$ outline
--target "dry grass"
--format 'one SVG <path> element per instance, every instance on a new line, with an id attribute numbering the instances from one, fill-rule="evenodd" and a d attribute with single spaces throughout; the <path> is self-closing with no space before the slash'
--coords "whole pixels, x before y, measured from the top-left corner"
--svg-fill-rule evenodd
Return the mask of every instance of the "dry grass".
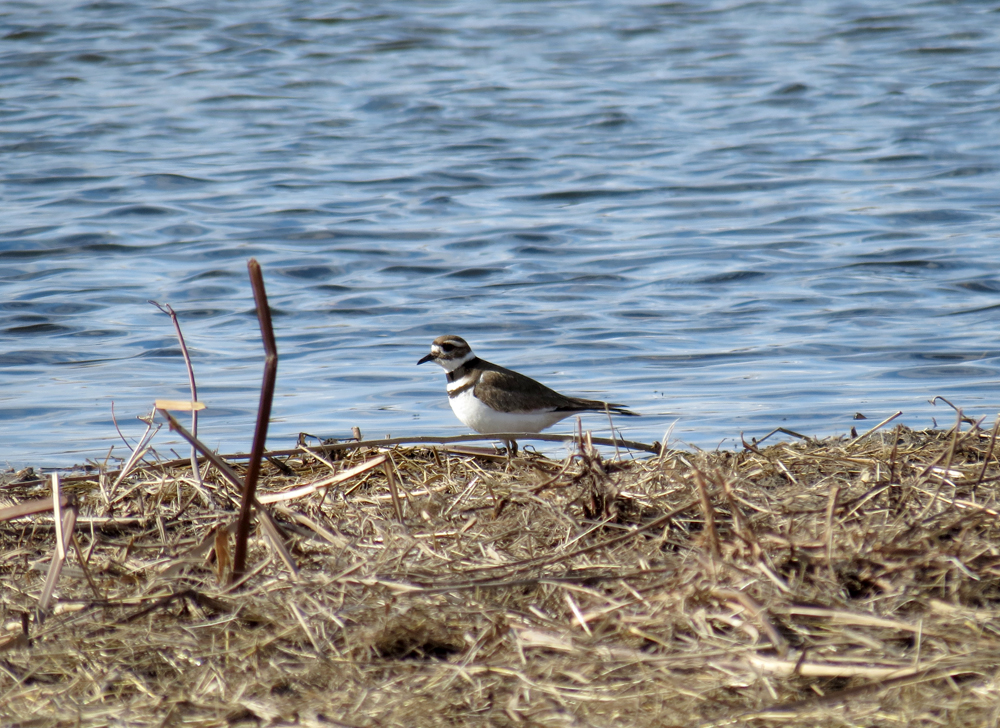
<path id="1" fill-rule="evenodd" d="M 913 432 L 901 427 L 858 439 L 782 444 L 736 453 L 680 453 L 615 461 L 582 446 L 562 463 L 534 455 L 514 459 L 419 448 L 359 449 L 318 459 L 305 452 L 266 464 L 258 494 L 264 503 L 388 452 L 388 461 L 327 488 L 267 505 L 284 534 L 285 557 L 263 527 L 251 544 L 248 578 L 230 588 L 227 573 L 237 494 L 211 471 L 200 491 L 182 465 L 139 468 L 116 484 L 114 475 L 63 480 L 62 489 L 80 504 L 74 534 L 47 618 L 39 624 L 35 612 L 56 543 L 52 511 L 0 523 L 0 591 L 6 634 L 0 638 L 0 720 L 10 726 L 101 725 L 600 726 L 996 726 L 1000 717 L 1000 510 L 995 493 L 1000 471 L 990 431 Z M 19 483 L 0 485 L 0 507 L 50 495 L 49 484 Z"/>

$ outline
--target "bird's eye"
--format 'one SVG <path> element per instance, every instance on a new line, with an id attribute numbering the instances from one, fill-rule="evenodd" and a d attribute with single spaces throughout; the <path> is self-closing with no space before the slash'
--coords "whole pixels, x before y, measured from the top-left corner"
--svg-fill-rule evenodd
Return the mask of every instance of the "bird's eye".
<path id="1" fill-rule="evenodd" d="M 442 350 L 445 352 L 449 352 L 453 350 L 454 349 L 454 345 L 449 343 L 446 343 L 441 345 Z"/>

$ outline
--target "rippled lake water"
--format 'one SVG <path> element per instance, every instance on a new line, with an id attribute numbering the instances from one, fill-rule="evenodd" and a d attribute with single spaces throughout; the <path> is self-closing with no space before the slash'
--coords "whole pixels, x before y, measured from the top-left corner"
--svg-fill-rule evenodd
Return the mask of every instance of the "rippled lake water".
<path id="1" fill-rule="evenodd" d="M 146 301 L 169 303 L 179 312 L 205 403 L 201 435 L 226 451 L 249 449 L 263 359 L 245 265 L 251 255 L 263 263 L 281 354 L 270 446 L 291 446 L 298 431 L 345 437 L 356 424 L 367 436 L 465 433 L 448 408 L 441 370 L 414 366 L 437 334 L 462 334 L 484 358 L 521 370 L 567 393 L 626 403 L 646 416 L 619 422 L 628 437 L 659 440 L 672 422 L 678 443 L 716 448 L 781 426 L 815 436 L 860 430 L 899 410 L 911 427 L 952 424 L 954 412 L 926 400 L 940 394 L 990 423 L 998 410 L 1000 285 L 1000 5 L 976 2 L 562 2 L 192 2 L 167 8 L 126 2 L 21 2 L 0 8 L 0 432 L 0 463 L 62 465 L 126 453 L 111 417 L 134 439 L 154 399 L 187 397 L 187 377 L 170 320 Z M 153 443 L 166 455 L 179 441 L 163 431 Z M 584 424 L 606 434 L 608 422 L 598 414 Z"/>

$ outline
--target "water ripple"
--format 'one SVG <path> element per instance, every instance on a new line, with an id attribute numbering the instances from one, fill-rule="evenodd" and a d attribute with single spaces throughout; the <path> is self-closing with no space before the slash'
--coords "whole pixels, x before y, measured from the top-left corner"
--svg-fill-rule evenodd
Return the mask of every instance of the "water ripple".
<path id="1" fill-rule="evenodd" d="M 248 7 L 197 0 L 181 9 L 122 2 L 59 7 L 31 0 L 10 7 L 0 31 L 4 218 L 0 232 L 1 420 L 8 423 L 3 456 L 12 463 L 51 463 L 120 448 L 110 414 L 112 400 L 120 423 L 148 411 L 154 398 L 186 396 L 187 378 L 170 320 L 146 301 L 170 302 L 180 314 L 207 409 L 201 430 L 211 445 L 245 450 L 254 418 L 262 355 L 244 261 L 256 255 L 264 266 L 282 354 L 271 444 L 287 445 L 299 430 L 344 436 L 355 425 L 378 434 L 460 433 L 447 405 L 441 374 L 414 366 L 434 335 L 465 334 L 483 356 L 529 373 L 564 391 L 627 402 L 646 416 L 620 423 L 631 437 L 658 439 L 674 419 L 676 437 L 709 448 L 742 430 L 766 432 L 778 424 L 815 434 L 848 431 L 857 410 L 874 417 L 904 409 L 907 424 L 926 427 L 942 414 L 926 401 L 938 393 L 981 415 L 997 412 L 1000 257 L 996 199 L 1000 151 L 995 139 L 1000 39 L 990 8 L 915 1 L 875 13 L 867 6 L 623 2 L 612 9 L 586 1 L 408 4 L 380 1 L 359 5 L 267 0 Z M 180 443 L 163 433 L 163 451 Z"/>

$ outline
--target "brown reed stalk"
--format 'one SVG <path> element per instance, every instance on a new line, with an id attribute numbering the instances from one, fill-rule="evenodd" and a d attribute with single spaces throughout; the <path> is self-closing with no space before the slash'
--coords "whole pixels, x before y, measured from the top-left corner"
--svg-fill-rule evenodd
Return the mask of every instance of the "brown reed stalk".
<path id="1" fill-rule="evenodd" d="M 246 565 L 247 545 L 252 511 L 266 440 L 276 380 L 278 356 L 262 272 L 258 262 L 252 258 L 248 262 L 248 269 L 253 290 L 265 353 L 265 362 L 255 434 L 243 490 L 233 558 L 232 582 L 238 581 L 244 574 Z"/>
<path id="2" fill-rule="evenodd" d="M 398 488 L 396 478 L 393 472 L 392 459 L 388 457 L 383 460 L 383 470 L 387 481 L 387 485 L 391 496 L 394 513 L 397 521 L 404 523 L 403 507 L 398 495 Z"/>
<path id="3" fill-rule="evenodd" d="M 986 472 L 993 454 L 998 433 L 1000 430 L 1000 415 L 998 415 L 993 426 L 990 439 L 990 443 L 986 453 L 983 459 L 983 463 L 973 488 L 973 492 L 983 481 Z"/>
<path id="4" fill-rule="evenodd" d="M 840 492 L 840 486 L 834 485 L 830 490 L 826 512 L 826 555 L 827 567 L 831 581 L 836 582 L 837 578 L 834 566 L 834 522 L 838 499 Z"/>
<path id="5" fill-rule="evenodd" d="M 716 514 L 708 490 L 707 480 L 699 469 L 695 468 L 692 473 L 697 486 L 699 499 L 705 523 L 705 536 L 708 543 L 709 551 L 713 558 L 718 559 L 721 555 L 721 550 L 719 536 L 716 524 Z"/>

